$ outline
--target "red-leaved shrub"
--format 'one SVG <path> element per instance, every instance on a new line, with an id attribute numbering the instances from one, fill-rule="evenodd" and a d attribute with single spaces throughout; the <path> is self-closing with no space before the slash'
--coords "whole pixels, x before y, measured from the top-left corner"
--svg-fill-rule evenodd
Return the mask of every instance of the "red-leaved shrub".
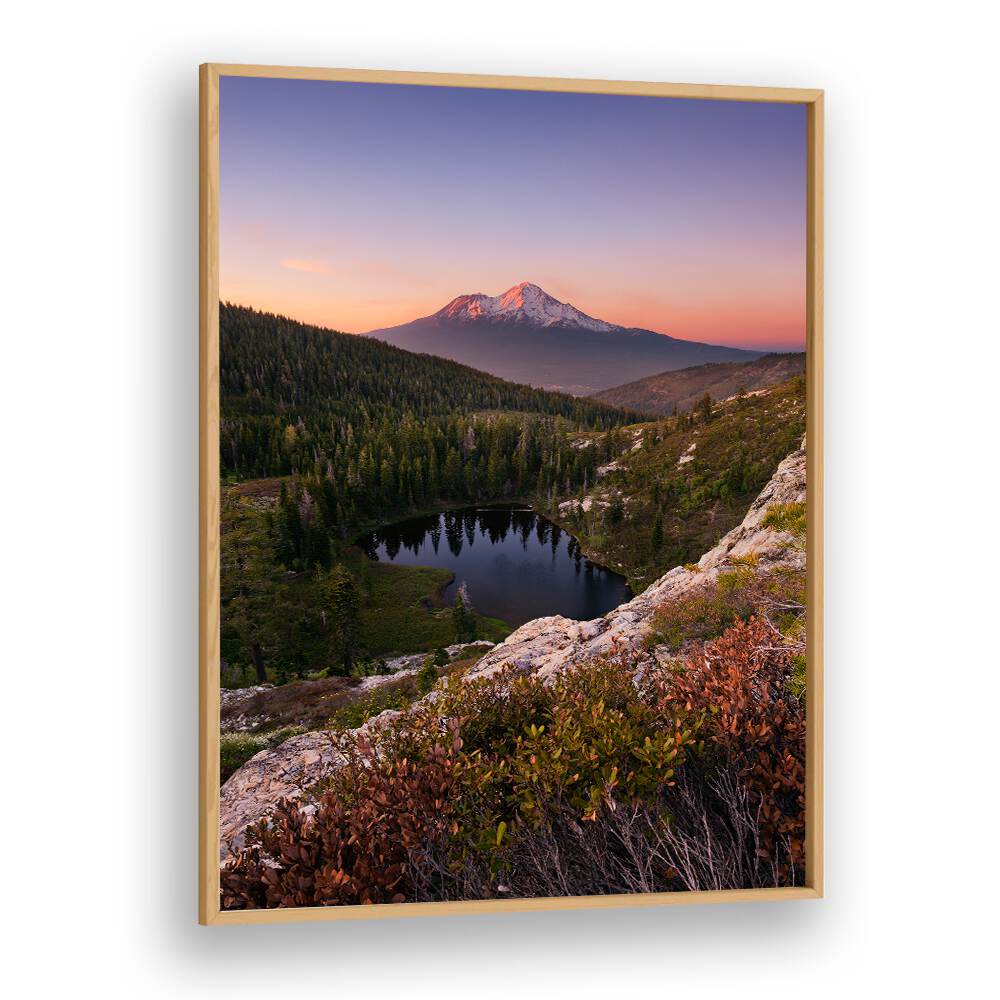
<path id="1" fill-rule="evenodd" d="M 354 759 L 338 772 L 332 785 L 312 803 L 282 801 L 273 816 L 248 830 L 247 845 L 221 871 L 222 908 L 253 908 L 401 902 L 412 897 L 410 859 L 446 836 L 450 822 L 456 756 L 461 744 L 456 733 L 449 743 L 435 741 L 425 749 L 420 760 L 384 758 L 371 744 L 362 742 Z"/>
<path id="2" fill-rule="evenodd" d="M 801 699 L 788 693 L 793 656 L 780 634 L 763 618 L 755 616 L 746 622 L 738 622 L 717 639 L 701 647 L 673 677 L 664 694 L 665 705 L 682 706 L 702 720 L 700 735 L 716 753 L 703 763 L 705 780 L 721 800 L 739 798 L 752 815 L 755 849 L 760 858 L 769 862 L 780 884 L 792 879 L 804 863 L 805 813 L 805 714 Z"/>
<path id="3" fill-rule="evenodd" d="M 247 844 L 221 869 L 224 908 L 328 905 L 446 899 L 763 887 L 800 883 L 804 862 L 805 720 L 802 703 L 791 688 L 792 654 L 784 638 L 765 617 L 755 616 L 730 626 L 718 639 L 692 648 L 683 664 L 642 670 L 627 654 L 575 664 L 547 682 L 511 667 L 479 680 L 450 679 L 433 701 L 424 701 L 370 738 L 359 736 L 345 763 L 311 799 L 282 803 L 272 817 L 248 831 Z"/>

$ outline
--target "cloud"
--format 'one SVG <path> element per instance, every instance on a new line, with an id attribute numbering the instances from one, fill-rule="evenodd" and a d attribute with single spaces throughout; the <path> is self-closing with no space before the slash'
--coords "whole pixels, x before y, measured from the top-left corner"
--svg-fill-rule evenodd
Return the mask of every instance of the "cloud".
<path id="1" fill-rule="evenodd" d="M 316 260 L 300 259 L 284 259 L 279 263 L 282 268 L 316 274 L 330 275 L 334 273 L 332 268 L 325 262 Z"/>

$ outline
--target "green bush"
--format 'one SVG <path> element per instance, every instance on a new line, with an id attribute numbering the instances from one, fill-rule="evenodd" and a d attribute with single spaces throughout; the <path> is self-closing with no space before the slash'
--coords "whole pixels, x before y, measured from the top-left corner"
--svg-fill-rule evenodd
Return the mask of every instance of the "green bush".
<path id="1" fill-rule="evenodd" d="M 416 685 L 417 693 L 422 696 L 432 690 L 438 679 L 438 666 L 436 665 L 434 657 L 427 656 L 417 674 L 416 681 Z"/>
<path id="2" fill-rule="evenodd" d="M 461 801 L 455 805 L 456 832 L 453 844 L 460 857 L 486 857 L 498 861 L 505 844 L 516 843 L 522 828 L 546 823 L 551 810 L 575 816 L 578 821 L 594 821 L 603 806 L 614 798 L 628 803 L 655 796 L 670 783 L 688 748 L 695 740 L 695 727 L 685 725 L 683 708 L 663 712 L 657 681 L 636 686 L 630 665 L 622 659 L 583 662 L 557 676 L 551 683 L 509 667 L 488 678 L 448 684 L 437 703 L 419 708 L 420 725 L 433 732 L 446 719 L 458 727 L 463 753 L 457 775 L 461 780 Z"/>
<path id="3" fill-rule="evenodd" d="M 387 676 L 389 672 L 384 656 L 383 658 L 364 658 L 356 660 L 353 664 L 349 675 L 354 678 L 361 679 L 372 676 Z"/>
<path id="4" fill-rule="evenodd" d="M 395 681 L 391 681 L 374 688 L 351 703 L 338 709 L 328 721 L 327 727 L 336 730 L 349 730 L 358 728 L 370 719 L 386 710 L 400 710 L 410 705 L 414 699 L 416 689 L 411 677 L 405 677 Z"/>
<path id="5" fill-rule="evenodd" d="M 792 672 L 788 681 L 788 689 L 791 694 L 800 699 L 805 696 L 807 683 L 807 659 L 805 655 L 795 655 L 792 659 Z"/>
<path id="6" fill-rule="evenodd" d="M 806 505 L 802 503 L 788 503 L 784 504 L 776 504 L 770 507 L 765 516 L 762 523 L 765 527 L 770 527 L 775 530 L 791 533 L 795 539 L 804 539 L 806 535 Z"/>
<path id="7" fill-rule="evenodd" d="M 715 639 L 737 622 L 756 614 L 763 615 L 785 637 L 804 642 L 806 583 L 804 570 L 793 565 L 761 570 L 757 554 L 752 552 L 733 559 L 730 569 L 679 596 L 666 600 L 658 606 L 653 615 L 653 630 L 647 642 L 650 646 L 665 645 L 672 651 L 680 649 L 685 642 Z M 784 524 L 789 516 L 785 511 L 775 517 Z"/>

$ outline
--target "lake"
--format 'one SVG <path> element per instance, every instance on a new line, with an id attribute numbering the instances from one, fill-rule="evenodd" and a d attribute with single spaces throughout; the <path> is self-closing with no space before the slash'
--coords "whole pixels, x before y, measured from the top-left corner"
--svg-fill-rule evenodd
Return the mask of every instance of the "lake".
<path id="1" fill-rule="evenodd" d="M 576 538 L 531 510 L 499 508 L 472 508 L 416 518 L 382 527 L 360 538 L 358 544 L 372 560 L 450 569 L 456 576 L 443 595 L 449 605 L 462 581 L 477 613 L 517 626 L 535 618 L 557 614 L 582 621 L 601 616 L 632 597 L 624 577 L 591 563 L 582 554 Z"/>

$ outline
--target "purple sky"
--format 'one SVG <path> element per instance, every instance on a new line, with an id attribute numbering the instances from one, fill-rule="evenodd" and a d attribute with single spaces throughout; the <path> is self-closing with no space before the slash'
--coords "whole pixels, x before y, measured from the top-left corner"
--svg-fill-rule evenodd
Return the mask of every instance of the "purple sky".
<path id="1" fill-rule="evenodd" d="M 358 333 L 430 314 L 459 293 L 496 294 L 525 279 L 596 317 L 690 339 L 764 348 L 801 349 L 805 339 L 805 109 L 799 105 L 224 77 L 221 82 L 221 291 L 223 299 L 282 312 L 299 319 Z"/>

